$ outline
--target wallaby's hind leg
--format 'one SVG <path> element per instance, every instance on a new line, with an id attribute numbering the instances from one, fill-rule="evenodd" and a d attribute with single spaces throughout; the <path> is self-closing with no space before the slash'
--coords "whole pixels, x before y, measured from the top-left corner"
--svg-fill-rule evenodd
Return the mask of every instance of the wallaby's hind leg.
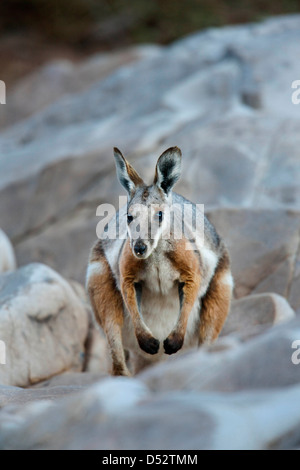
<path id="1" fill-rule="evenodd" d="M 213 342 L 219 335 L 229 312 L 233 286 L 233 280 L 230 269 L 229 257 L 226 251 L 220 259 L 213 278 L 212 279 L 205 295 L 201 300 L 200 324 L 199 337 L 199 345 Z"/>
<path id="2" fill-rule="evenodd" d="M 112 361 L 112 375 L 118 375 L 129 376 L 130 373 L 126 365 L 126 360 L 122 340 L 122 330 L 124 314 L 122 296 L 116 287 L 114 278 L 108 263 L 103 253 L 100 240 L 93 248 L 89 264 L 87 276 L 87 288 L 96 319 L 104 330 L 110 350 Z"/>

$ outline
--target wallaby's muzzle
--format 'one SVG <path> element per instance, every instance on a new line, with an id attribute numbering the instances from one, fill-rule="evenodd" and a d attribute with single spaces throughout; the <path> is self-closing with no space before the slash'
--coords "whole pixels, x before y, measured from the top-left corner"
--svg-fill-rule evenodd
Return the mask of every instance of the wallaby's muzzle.
<path id="1" fill-rule="evenodd" d="M 145 255 L 147 250 L 147 246 L 142 240 L 138 240 L 135 244 L 134 247 L 134 251 L 137 256 L 141 256 Z"/>

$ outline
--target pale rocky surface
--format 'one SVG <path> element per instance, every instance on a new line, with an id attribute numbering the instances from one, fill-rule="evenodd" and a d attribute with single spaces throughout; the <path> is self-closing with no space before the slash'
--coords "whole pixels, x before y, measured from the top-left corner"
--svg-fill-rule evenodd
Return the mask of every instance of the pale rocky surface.
<path id="1" fill-rule="evenodd" d="M 57 273 L 47 266 L 37 263 L 22 267 L 14 273 L 2 274 L 0 278 L 0 337 L 6 346 L 6 364 L 0 367 L 0 383 L 6 385 L 27 386 L 67 370 L 82 371 L 84 360 L 85 343 L 89 329 L 89 318 L 87 310 L 70 285 Z"/>
<path id="2" fill-rule="evenodd" d="M 267 449 L 293 447 L 299 442 L 300 434 L 299 430 L 300 410 L 298 405 L 299 385 L 283 389 L 274 389 L 270 391 L 240 392 L 233 395 L 217 393 L 199 393 L 195 391 L 173 392 L 155 394 L 139 381 L 125 378 L 115 378 L 102 381 L 70 397 L 61 399 L 54 403 L 46 400 L 21 406 L 6 407 L 1 413 L 0 432 L 0 449 L 24 449 L 45 450 L 68 449 L 73 450 L 82 449 L 123 450 L 130 449 L 163 450 L 234 449 Z"/>
<path id="3" fill-rule="evenodd" d="M 68 60 L 56 60 L 45 65 L 32 74 L 19 81 L 10 92 L 9 106 L 5 107 L 1 116 L 0 123 L 0 128 L 5 128 L 34 114 L 65 95 L 77 93 L 89 88 L 96 82 L 103 79 L 112 73 L 118 68 L 147 57 L 154 57 L 159 50 L 159 46 L 150 45 L 126 48 L 122 50 L 109 53 L 96 54 L 85 60 L 80 63 L 75 64 Z"/>
<path id="4" fill-rule="evenodd" d="M 16 269 L 16 259 L 14 249 L 11 242 L 5 233 L 0 229 L 0 273 L 6 272 L 8 271 L 12 271 Z"/>
<path id="5" fill-rule="evenodd" d="M 300 447 L 299 393 L 300 389 L 300 283 L 300 107 L 292 103 L 292 82 L 299 78 L 297 58 L 300 38 L 300 15 L 269 19 L 257 24 L 211 29 L 197 33 L 165 47 L 147 46 L 94 57 L 81 63 L 59 62 L 49 64 L 18 84 L 0 110 L 0 218 L 1 222 L 0 245 L 0 341 L 5 341 L 7 364 L 0 363 L 0 449 L 287 449 Z M 118 204 L 119 194 L 123 194 L 115 174 L 112 147 L 118 146 L 147 181 L 151 182 L 157 157 L 168 147 L 178 145 L 183 151 L 183 174 L 175 189 L 195 202 L 205 203 L 205 210 L 229 248 L 235 282 L 235 299 L 221 335 L 215 345 L 177 354 L 131 378 L 111 378 L 105 338 L 93 321 L 83 286 L 89 250 L 96 237 L 96 207 L 103 202 Z M 32 98 L 26 103 L 24 91 Z"/>
<path id="6" fill-rule="evenodd" d="M 290 303 L 293 309 L 300 312 L 300 291 L 295 287 L 299 282 L 300 236 L 299 228 L 300 224 L 300 212 L 281 209 L 250 209 L 246 210 L 228 209 L 219 209 L 209 214 L 209 217 L 225 240 L 231 255 L 233 275 L 235 279 L 235 294 L 237 298 L 253 293 L 275 292 L 286 298 Z"/>
<path id="7" fill-rule="evenodd" d="M 275 326 L 262 334 L 242 340 L 237 337 L 227 337 L 209 347 L 176 356 L 166 363 L 162 363 L 141 373 L 140 377 L 151 389 L 156 391 L 181 390 L 216 391 L 229 392 L 266 389 L 285 387 L 300 383 L 300 371 L 298 365 L 294 364 L 291 359 L 293 354 L 292 343 L 300 337 L 300 328 L 299 318 L 282 325 Z"/>
<path id="8" fill-rule="evenodd" d="M 291 320 L 295 317 L 295 313 L 285 298 L 275 293 L 265 293 L 261 294 L 255 294 L 237 299 L 232 301 L 231 309 L 221 333 L 222 337 L 235 333 L 242 335 L 244 334 L 248 335 L 257 333 L 279 323 Z"/>

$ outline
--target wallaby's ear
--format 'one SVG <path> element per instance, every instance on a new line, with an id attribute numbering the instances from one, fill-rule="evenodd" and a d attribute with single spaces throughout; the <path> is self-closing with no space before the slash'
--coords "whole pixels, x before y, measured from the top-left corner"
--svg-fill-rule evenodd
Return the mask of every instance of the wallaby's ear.
<path id="1" fill-rule="evenodd" d="M 167 195 L 175 184 L 179 178 L 181 173 L 181 163 L 182 155 L 181 150 L 177 147 L 171 147 L 164 152 L 159 158 L 156 167 L 154 183 L 162 189 Z"/>
<path id="2" fill-rule="evenodd" d="M 128 193 L 130 197 L 135 193 L 136 187 L 144 184 L 142 179 L 134 169 L 127 161 L 122 154 L 118 148 L 114 148 L 114 156 L 116 164 L 117 175 L 121 185 L 125 188 Z"/>

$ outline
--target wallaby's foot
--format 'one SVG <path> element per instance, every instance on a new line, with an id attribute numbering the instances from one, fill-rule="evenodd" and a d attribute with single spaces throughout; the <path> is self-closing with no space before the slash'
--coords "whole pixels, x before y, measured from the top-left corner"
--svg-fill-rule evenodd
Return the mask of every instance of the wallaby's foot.
<path id="1" fill-rule="evenodd" d="M 175 353 L 182 348 L 184 340 L 184 337 L 183 337 L 177 333 L 171 333 L 165 340 L 163 344 L 164 345 L 164 349 L 166 354 L 170 355 Z"/>
<path id="2" fill-rule="evenodd" d="M 152 336 L 147 334 L 148 333 L 138 334 L 137 338 L 140 348 L 145 352 L 152 355 L 157 354 L 159 349 L 160 344 L 159 340 L 158 340 Z"/>

